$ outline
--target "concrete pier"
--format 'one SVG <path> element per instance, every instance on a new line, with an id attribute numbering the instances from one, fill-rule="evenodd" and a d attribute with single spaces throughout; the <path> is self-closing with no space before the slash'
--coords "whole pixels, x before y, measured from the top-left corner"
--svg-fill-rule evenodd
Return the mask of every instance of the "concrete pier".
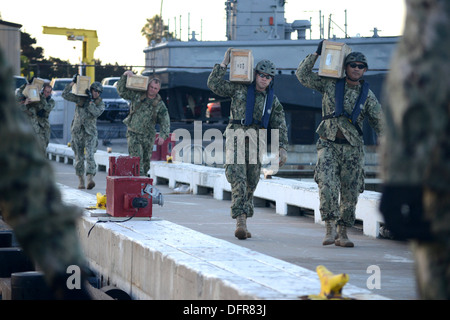
<path id="1" fill-rule="evenodd" d="M 186 193 L 177 191 L 177 183 L 172 185 L 164 178 L 159 178 L 160 182 L 157 186 L 164 195 L 165 203 L 163 207 L 153 206 L 153 217 L 151 221 L 132 220 L 122 223 L 113 222 L 97 223 L 87 238 L 87 233 L 98 220 L 94 210 L 88 210 L 80 225 L 80 236 L 92 266 L 101 274 L 104 279 L 126 291 L 135 299 L 299 299 L 301 295 L 317 294 L 320 289 L 319 279 L 315 271 L 316 266 L 322 264 L 335 273 L 349 273 L 350 281 L 344 288 L 344 295 L 361 299 L 416 299 L 413 258 L 407 243 L 377 238 L 363 233 L 362 229 L 352 228 L 348 235 L 355 243 L 355 248 L 345 248 L 321 245 L 325 227 L 315 221 L 314 215 L 287 215 L 277 214 L 277 206 L 271 203 L 255 209 L 255 216 L 247 222 L 253 238 L 242 241 L 234 237 L 235 221 L 230 218 L 229 212 L 230 202 L 225 197 L 221 200 L 217 199 L 213 188 L 201 187 L 195 195 L 191 189 Z M 97 192 L 105 193 L 106 183 L 106 171 L 100 169 L 95 178 L 97 186 L 92 190 L 76 191 L 77 180 L 72 166 L 60 161 L 52 161 L 56 175 L 65 199 L 87 208 L 95 205 Z M 162 163 L 151 163 L 154 169 L 167 166 Z M 376 275 L 381 286 L 376 287 Z"/>

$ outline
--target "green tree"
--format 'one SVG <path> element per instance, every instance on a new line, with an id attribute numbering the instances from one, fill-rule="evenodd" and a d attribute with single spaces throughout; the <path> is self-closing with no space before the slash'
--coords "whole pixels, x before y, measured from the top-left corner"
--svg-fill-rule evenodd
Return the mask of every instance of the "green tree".
<path id="1" fill-rule="evenodd" d="M 174 34 L 168 31 L 168 26 L 165 26 L 162 20 L 160 15 L 155 15 L 153 18 L 147 19 L 147 22 L 141 30 L 141 34 L 146 37 L 149 46 L 153 40 L 157 43 L 159 43 L 163 40 L 161 38 L 172 39 Z"/>
<path id="2" fill-rule="evenodd" d="M 79 72 L 78 65 L 73 65 L 67 60 L 65 61 L 55 57 L 44 58 L 44 49 L 35 45 L 38 42 L 27 33 L 21 31 L 21 73 L 30 80 L 34 76 L 50 80 L 54 78 L 63 78 L 72 77 Z M 114 65 L 110 64 L 102 65 L 102 62 L 98 59 L 95 60 L 96 70 L 96 80 L 101 81 L 104 77 L 120 76 L 127 70 L 131 69 L 131 67 L 123 66 L 119 66 L 116 62 Z"/>
<path id="3" fill-rule="evenodd" d="M 77 66 L 72 65 L 68 60 L 64 61 L 58 58 L 50 57 L 48 60 L 44 59 L 36 64 L 37 76 L 48 79 L 59 78 L 71 77 L 78 72 Z"/>
<path id="4" fill-rule="evenodd" d="M 108 63 L 104 65 L 103 66 L 101 60 L 95 59 L 95 64 L 96 66 L 95 71 L 95 75 L 96 81 L 100 81 L 105 78 L 108 77 L 120 77 L 125 71 L 130 70 L 130 68 L 126 66 L 121 66 L 117 64 L 119 63 L 111 64 Z"/>
<path id="5" fill-rule="evenodd" d="M 37 42 L 36 39 L 31 37 L 31 35 L 25 32 L 21 32 L 21 73 L 26 77 L 31 78 L 34 74 L 30 66 L 37 63 L 35 62 L 42 61 L 44 58 L 43 53 L 44 49 L 40 47 L 35 46 Z"/>

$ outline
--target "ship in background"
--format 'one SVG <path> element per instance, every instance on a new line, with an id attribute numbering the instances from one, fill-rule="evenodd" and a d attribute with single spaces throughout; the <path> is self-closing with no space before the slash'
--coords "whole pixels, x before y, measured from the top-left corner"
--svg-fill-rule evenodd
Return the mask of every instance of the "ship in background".
<path id="1" fill-rule="evenodd" d="M 207 79 L 214 65 L 221 62 L 228 47 L 252 50 L 255 63 L 263 59 L 269 59 L 275 63 L 278 73 L 274 81 L 275 93 L 284 107 L 289 133 L 289 144 L 294 145 L 307 145 L 314 144 L 318 137 L 314 132 L 321 120 L 321 94 L 301 85 L 294 74 L 298 64 L 309 54 L 314 52 L 322 39 L 306 39 L 306 33 L 311 27 L 310 20 L 296 20 L 290 23 L 285 21 L 284 0 L 227 0 L 225 4 L 226 16 L 226 41 L 197 41 L 194 33 L 189 41 L 165 40 L 144 49 L 146 67 L 142 75 L 159 77 L 162 82 L 160 94 L 166 101 L 174 128 L 181 126 L 188 121 L 201 120 L 220 129 L 224 129 L 228 121 L 230 100 L 214 95 L 207 87 Z M 388 71 L 390 59 L 399 37 L 379 37 L 374 29 L 374 37 L 334 38 L 329 40 L 346 43 L 353 50 L 365 53 L 369 63 L 369 70 L 365 75 L 365 79 L 376 96 L 381 100 L 383 83 Z M 365 145 L 372 145 L 376 143 L 375 132 L 365 122 L 364 129 Z M 217 110 L 209 108 L 220 106 Z M 211 115 L 215 110 L 217 114 Z"/>

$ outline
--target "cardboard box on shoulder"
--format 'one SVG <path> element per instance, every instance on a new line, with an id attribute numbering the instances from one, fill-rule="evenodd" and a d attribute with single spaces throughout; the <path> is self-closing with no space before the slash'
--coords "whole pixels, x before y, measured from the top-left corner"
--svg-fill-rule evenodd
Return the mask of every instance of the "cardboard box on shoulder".
<path id="1" fill-rule="evenodd" d="M 149 82 L 149 77 L 145 76 L 134 75 L 132 76 L 127 77 L 126 86 L 127 90 L 128 89 L 143 91 L 147 91 L 148 86 Z"/>
<path id="2" fill-rule="evenodd" d="M 246 84 L 253 82 L 254 72 L 253 67 L 254 61 L 253 56 L 251 50 L 243 49 L 232 49 L 230 55 L 230 73 L 229 80 L 233 82 L 248 83 Z"/>
<path id="3" fill-rule="evenodd" d="M 350 47 L 344 43 L 335 42 L 324 40 L 322 50 L 320 61 L 319 70 L 318 74 L 321 76 L 336 78 L 340 78 L 344 77 L 345 73 L 344 62 L 346 57 L 351 51 Z"/>
<path id="4" fill-rule="evenodd" d="M 44 79 L 38 78 L 35 77 L 33 80 L 32 85 L 34 85 L 38 86 L 39 90 L 42 90 L 43 86 L 45 82 Z"/>
<path id="5" fill-rule="evenodd" d="M 31 102 L 36 102 L 40 101 L 40 92 L 41 90 L 38 85 L 26 85 L 26 86 L 22 92 L 25 97 L 29 98 Z"/>
<path id="6" fill-rule="evenodd" d="M 76 82 L 73 86 L 72 89 L 72 93 L 79 96 L 87 96 L 86 91 L 86 89 L 89 89 L 91 80 L 90 77 L 86 76 L 82 76 L 78 75 L 77 78 Z"/>

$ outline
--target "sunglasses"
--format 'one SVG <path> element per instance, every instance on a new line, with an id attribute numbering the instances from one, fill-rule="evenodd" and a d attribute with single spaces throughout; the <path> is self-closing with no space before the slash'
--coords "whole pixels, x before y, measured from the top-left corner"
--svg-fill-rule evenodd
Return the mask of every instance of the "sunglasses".
<path id="1" fill-rule="evenodd" d="M 363 64 L 350 63 L 349 66 L 352 68 L 356 68 L 360 69 L 360 70 L 365 68 L 366 66 Z"/>
<path id="2" fill-rule="evenodd" d="M 267 74 L 259 73 L 258 71 L 258 74 L 261 78 L 272 79 L 272 76 Z"/>

